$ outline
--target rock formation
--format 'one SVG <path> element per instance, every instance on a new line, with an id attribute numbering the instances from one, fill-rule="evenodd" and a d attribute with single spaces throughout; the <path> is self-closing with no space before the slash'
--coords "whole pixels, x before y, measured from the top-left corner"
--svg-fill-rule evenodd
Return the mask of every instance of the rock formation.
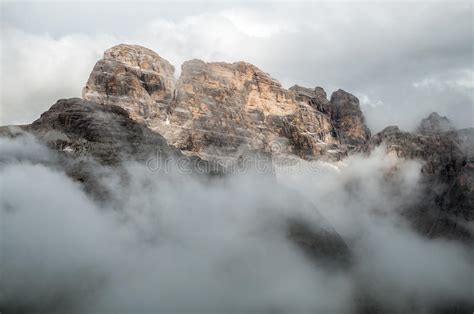
<path id="1" fill-rule="evenodd" d="M 296 85 L 289 89 L 294 92 L 297 99 L 308 104 L 318 112 L 325 114 L 330 120 L 333 127 L 333 137 L 337 138 L 339 144 L 343 145 L 350 149 L 360 149 L 364 148 L 370 138 L 370 131 L 366 125 L 364 116 L 361 110 L 358 98 L 351 94 L 341 89 L 333 92 L 329 101 L 323 88 L 317 86 L 314 90 Z"/>
<path id="2" fill-rule="evenodd" d="M 340 89 L 332 94 L 330 101 L 332 106 L 329 106 L 330 114 L 334 122 L 336 128 L 339 132 L 342 144 L 346 144 L 355 147 L 366 144 L 370 137 L 370 132 L 365 123 L 365 119 L 361 111 L 358 98 L 351 94 L 343 90 Z"/>
<path id="3" fill-rule="evenodd" d="M 465 228 L 466 223 L 474 220 L 474 129 L 467 129 L 443 132 L 412 133 L 402 131 L 396 126 L 390 126 L 371 138 L 370 143 L 371 148 L 384 144 L 388 154 L 394 154 L 400 158 L 421 160 L 422 164 L 422 175 L 423 197 L 415 207 L 407 208 L 403 212 L 420 232 L 431 237 L 443 237 L 461 239 L 472 241 L 473 236 L 469 230 Z M 422 125 L 426 125 L 426 121 L 432 120 L 438 114 L 432 114 L 427 118 L 423 120 Z"/>
<path id="4" fill-rule="evenodd" d="M 31 132 L 54 149 L 61 151 L 75 158 L 83 156 L 92 157 L 105 164 L 114 164 L 124 159 L 145 160 L 151 155 L 158 154 L 164 157 L 175 156 L 181 154 L 175 148 L 168 146 L 165 139 L 159 134 L 137 123 L 129 117 L 128 112 L 118 106 L 112 105 L 106 106 L 76 98 L 71 99 L 61 99 L 29 126 L 24 126 L 24 130 Z"/>
<path id="5" fill-rule="evenodd" d="M 198 60 L 187 61 L 183 64 L 180 78 L 175 82 L 173 76 L 173 66 L 150 50 L 138 46 L 118 45 L 106 51 L 103 59 L 98 61 L 83 91 L 84 99 L 106 104 L 119 105 L 129 112 L 131 117 L 163 135 L 169 143 L 183 151 L 207 158 L 215 156 L 238 156 L 245 150 L 261 150 L 273 153 L 293 154 L 306 159 L 324 156 L 337 159 L 346 153 L 346 146 L 355 147 L 365 145 L 370 134 L 366 126 L 356 97 L 341 90 L 334 93 L 329 102 L 323 89 L 319 87 L 313 90 L 297 87 L 287 90 L 277 81 L 253 65 L 243 62 L 230 63 L 216 62 L 208 63 Z"/>
<path id="6" fill-rule="evenodd" d="M 103 59 L 97 62 L 83 91 L 83 99 L 103 104 L 120 106 L 128 112 L 131 118 L 137 121 L 153 125 L 153 121 L 162 116 L 173 97 L 175 88 L 174 67 L 156 53 L 144 47 L 129 45 L 119 45 L 105 51 Z"/>

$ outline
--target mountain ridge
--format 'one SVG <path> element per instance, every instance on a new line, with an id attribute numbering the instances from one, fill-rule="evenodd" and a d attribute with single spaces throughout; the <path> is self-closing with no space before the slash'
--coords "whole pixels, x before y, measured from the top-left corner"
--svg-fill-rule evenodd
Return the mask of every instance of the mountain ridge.
<path id="1" fill-rule="evenodd" d="M 387 154 L 391 154 L 400 160 L 413 159 L 422 161 L 421 172 L 426 195 L 416 208 L 403 209 L 402 214 L 408 216 L 420 232 L 431 237 L 451 237 L 471 241 L 474 235 L 458 221 L 474 221 L 474 158 L 473 147 L 474 129 L 454 130 L 447 118 L 434 113 L 423 119 L 416 132 L 406 132 L 393 125 L 372 136 L 366 124 L 357 97 L 341 89 L 334 91 L 329 99 L 322 87 L 308 88 L 296 85 L 284 90 L 279 82 L 249 63 L 205 62 L 197 59 L 184 62 L 179 80 L 174 78 L 174 66 L 151 50 L 140 46 L 118 45 L 107 50 L 95 66 L 83 90 L 83 99 L 60 100 L 31 125 L 21 126 L 21 130 L 33 133 L 50 147 L 68 157 L 89 156 L 103 163 L 118 163 L 123 158 L 144 160 L 159 149 L 161 156 L 189 157 L 208 163 L 207 174 L 222 173 L 229 162 L 239 165 L 244 157 L 261 158 L 297 158 L 337 162 L 354 153 L 370 154 L 376 147 L 384 146 Z M 13 131 L 6 127 L 0 127 L 1 136 L 13 136 Z M 81 169 L 73 172 L 80 177 Z"/>
<path id="2" fill-rule="evenodd" d="M 297 88 L 284 89 L 279 82 L 255 66 L 245 62 L 206 62 L 196 59 L 184 62 L 180 77 L 175 81 L 174 68 L 161 66 L 169 63 L 157 54 L 139 46 L 119 45 L 106 50 L 104 58 L 98 61 L 83 90 L 83 99 L 105 104 L 115 104 L 121 106 L 129 112 L 131 117 L 163 135 L 171 144 L 181 149 L 204 157 L 209 155 L 237 157 L 242 149 L 255 149 L 272 152 L 272 143 L 276 142 L 283 153 L 293 154 L 306 159 L 325 156 L 336 160 L 347 153 L 348 148 L 358 148 L 366 143 L 369 132 L 356 97 L 341 90 L 335 91 L 328 102 L 336 105 L 324 107 L 320 92 L 312 97 L 304 97 Z M 328 151 L 338 151 L 333 157 Z"/>

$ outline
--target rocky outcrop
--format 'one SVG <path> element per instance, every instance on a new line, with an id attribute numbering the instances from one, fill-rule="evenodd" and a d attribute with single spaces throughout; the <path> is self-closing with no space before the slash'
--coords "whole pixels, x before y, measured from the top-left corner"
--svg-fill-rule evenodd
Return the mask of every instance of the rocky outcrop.
<path id="1" fill-rule="evenodd" d="M 163 135 L 169 143 L 187 153 L 211 159 L 215 156 L 238 157 L 245 151 L 261 150 L 275 154 L 293 154 L 306 159 L 318 158 L 322 156 L 337 159 L 346 154 L 346 145 L 351 147 L 364 145 L 369 133 L 360 111 L 357 98 L 345 92 L 339 91 L 334 95 L 334 102 L 329 102 L 323 89 L 319 87 L 313 90 L 297 87 L 287 90 L 277 81 L 253 65 L 243 62 L 230 63 L 216 62 L 207 63 L 200 60 L 191 60 L 183 64 L 180 78 L 175 82 L 173 76 L 174 68 L 155 52 L 139 46 L 119 45 L 106 51 L 103 59 L 98 61 L 82 93 L 85 99 L 105 104 L 116 104 L 129 112 L 131 118 L 144 123 L 149 127 Z"/>
<path id="2" fill-rule="evenodd" d="M 289 89 L 294 92 L 297 100 L 307 103 L 318 112 L 328 117 L 331 124 L 333 133 L 332 137 L 337 139 L 337 142 L 346 149 L 353 150 L 353 149 L 360 150 L 364 149 L 367 144 L 371 134 L 369 129 L 366 125 L 364 117 L 361 110 L 358 98 L 351 94 L 345 91 L 340 89 L 332 94 L 329 102 L 326 93 L 320 86 L 313 89 L 303 87 L 296 85 Z"/>
<path id="3" fill-rule="evenodd" d="M 367 143 L 370 138 L 370 131 L 365 123 L 365 119 L 361 111 L 358 98 L 351 94 L 343 90 L 340 89 L 332 94 L 330 100 L 331 106 L 329 106 L 330 114 L 335 126 L 339 133 L 342 144 L 346 144 L 356 148 Z"/>
<path id="4" fill-rule="evenodd" d="M 473 240 L 472 232 L 466 229 L 467 224 L 474 221 L 474 145 L 474 129 L 467 129 L 444 132 L 413 133 L 401 131 L 397 126 L 390 126 L 371 138 L 370 143 L 372 148 L 384 144 L 388 153 L 393 154 L 401 158 L 421 160 L 422 164 L 422 185 L 423 189 L 422 198 L 412 207 L 403 209 L 403 213 L 414 226 L 422 233 L 431 237 L 440 237 L 461 239 L 469 241 Z"/>
<path id="5" fill-rule="evenodd" d="M 278 153 L 294 154 L 303 158 L 309 158 L 321 155 L 321 143 L 338 144 L 337 139 L 333 137 L 332 125 L 327 117 L 310 106 L 305 102 L 296 100 L 294 93 L 283 88 L 281 84 L 251 64 L 240 62 L 231 64 L 225 63 L 206 63 L 199 60 L 192 60 L 183 64 L 182 73 L 177 85 L 177 95 L 170 116 L 171 131 L 178 125 L 183 127 L 174 136 L 164 131 L 165 136 L 178 147 L 206 155 L 227 155 L 238 154 L 239 150 L 254 149 Z"/>
<path id="6" fill-rule="evenodd" d="M 440 116 L 437 112 L 432 112 L 429 116 L 423 119 L 420 123 L 417 129 L 417 132 L 422 133 L 439 133 L 447 131 L 451 131 L 455 129 L 448 118 L 444 116 Z"/>
<path id="7" fill-rule="evenodd" d="M 173 97 L 175 89 L 174 66 L 153 51 L 140 46 L 123 44 L 111 48 L 105 51 L 103 59 L 99 60 L 94 67 L 82 94 L 84 99 L 102 104 L 119 106 L 125 109 L 133 120 L 145 123 L 153 127 L 154 121 L 163 119 L 166 115 L 167 108 Z"/>
<path id="8" fill-rule="evenodd" d="M 6 137 L 11 138 L 32 135 L 55 152 L 56 161 L 54 165 L 47 165 L 61 168 L 73 179 L 82 183 L 86 191 L 98 199 L 102 200 L 107 197 L 108 192 L 101 183 L 101 176 L 108 174 L 104 169 L 110 168 L 121 173 L 123 181 L 127 179 L 127 172 L 122 167 L 122 163 L 126 161 L 138 162 L 146 166 L 152 171 L 158 171 L 165 172 L 174 167 L 179 171 L 193 175 L 222 175 L 226 173 L 224 165 L 203 160 L 195 156 L 185 156 L 177 149 L 168 145 L 165 139 L 159 134 L 130 118 L 128 112 L 119 106 L 111 105 L 103 105 L 77 98 L 59 100 L 38 119 L 29 125 L 0 127 L 0 137 Z M 0 163 L 5 161 L 0 157 Z M 104 174 L 98 173 L 100 169 Z"/>

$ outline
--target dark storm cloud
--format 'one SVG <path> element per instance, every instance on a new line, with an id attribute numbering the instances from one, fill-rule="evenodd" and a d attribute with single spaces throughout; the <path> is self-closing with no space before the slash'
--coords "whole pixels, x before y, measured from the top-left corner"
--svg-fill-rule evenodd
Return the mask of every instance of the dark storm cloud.
<path id="1" fill-rule="evenodd" d="M 100 58 L 102 51 L 114 44 L 125 42 L 144 45 L 153 49 L 179 67 L 186 59 L 199 58 L 209 61 L 250 61 L 278 79 L 287 87 L 296 84 L 308 86 L 323 86 L 329 94 L 339 87 L 356 94 L 360 99 L 370 127 L 376 131 L 389 124 L 397 124 L 404 128 L 413 128 L 420 119 L 431 111 L 436 111 L 453 119 L 459 127 L 473 126 L 473 56 L 472 3 L 466 2 L 445 4 L 433 2 L 404 2 L 396 3 L 361 3 L 357 2 L 321 3 L 207 3 L 145 3 L 137 5 L 124 3 L 22 4 L 2 4 L 2 88 L 2 123 L 22 123 L 29 122 L 52 104 L 57 98 L 78 96 L 96 59 Z"/>

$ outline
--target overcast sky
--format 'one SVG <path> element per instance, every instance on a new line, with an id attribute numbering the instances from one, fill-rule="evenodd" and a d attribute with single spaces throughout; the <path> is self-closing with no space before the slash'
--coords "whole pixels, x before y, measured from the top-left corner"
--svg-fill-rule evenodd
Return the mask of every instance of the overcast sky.
<path id="1" fill-rule="evenodd" d="M 1 3 L 1 124 L 30 123 L 60 98 L 78 97 L 95 62 L 101 57 L 104 50 L 118 43 L 134 43 L 153 49 L 176 66 L 178 73 L 182 61 L 195 58 L 211 61 L 248 61 L 269 73 L 286 87 L 297 84 L 309 87 L 323 86 L 328 94 L 341 87 L 359 97 L 370 128 L 376 132 L 388 125 L 396 124 L 405 129 L 412 129 L 423 116 L 434 110 L 452 119 L 458 127 L 474 126 L 473 105 L 474 98 L 473 23 L 474 18 L 472 2 L 403 2 L 386 3 L 366 2 L 308 3 L 281 2 L 185 3 L 125 3 L 115 2 L 91 3 L 85 2 L 63 3 Z"/>

